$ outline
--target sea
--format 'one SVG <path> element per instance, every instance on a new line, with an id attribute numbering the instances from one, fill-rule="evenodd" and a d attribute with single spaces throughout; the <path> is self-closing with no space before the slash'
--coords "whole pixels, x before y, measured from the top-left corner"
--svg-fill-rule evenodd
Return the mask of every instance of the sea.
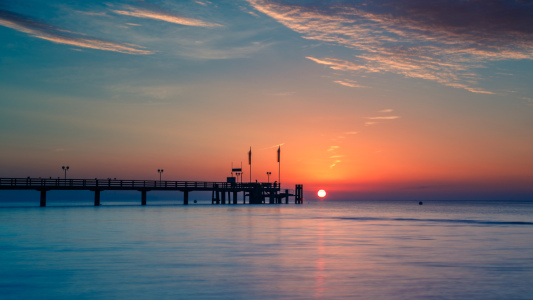
<path id="1" fill-rule="evenodd" d="M 149 202 L 145 207 L 136 202 L 105 201 L 97 208 L 88 201 L 50 201 L 47 207 L 38 207 L 38 195 L 33 202 L 21 202 L 11 199 L 0 201 L 0 299 L 375 299 L 533 299 L 533 201 L 424 201 L 421 206 L 418 201 L 305 201 L 303 205 L 287 204 L 245 205 L 214 205 L 202 200 L 186 206 L 178 202 Z"/>

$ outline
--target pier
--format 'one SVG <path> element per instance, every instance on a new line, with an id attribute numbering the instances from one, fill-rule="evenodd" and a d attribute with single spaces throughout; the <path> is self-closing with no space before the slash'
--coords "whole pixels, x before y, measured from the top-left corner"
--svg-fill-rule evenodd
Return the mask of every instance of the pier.
<path id="1" fill-rule="evenodd" d="M 295 204 L 303 204 L 303 185 L 296 184 L 295 190 L 283 189 L 276 183 L 257 182 L 253 183 L 189 181 L 133 180 L 101 179 L 53 179 L 31 178 L 0 178 L 0 190 L 35 190 L 40 192 L 40 207 L 46 207 L 47 191 L 56 190 L 67 190 L 94 191 L 94 206 L 100 206 L 100 192 L 108 190 L 137 191 L 141 192 L 141 205 L 147 205 L 147 192 L 152 191 L 179 191 L 183 193 L 183 205 L 189 205 L 189 193 L 201 191 L 212 193 L 212 204 L 237 204 L 237 193 L 243 193 L 243 204 L 289 204 L 289 197 L 293 197 Z"/>

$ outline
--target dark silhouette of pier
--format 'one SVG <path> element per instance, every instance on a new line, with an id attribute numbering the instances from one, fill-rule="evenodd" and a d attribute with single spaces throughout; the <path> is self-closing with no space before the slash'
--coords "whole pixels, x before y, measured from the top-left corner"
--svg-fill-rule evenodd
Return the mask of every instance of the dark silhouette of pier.
<path id="1" fill-rule="evenodd" d="M 248 199 L 248 204 L 261 204 L 265 203 L 274 204 L 289 203 L 289 197 L 294 197 L 294 204 L 303 204 L 303 185 L 296 185 L 294 190 L 285 189 L 283 191 L 277 183 L 267 183 L 261 182 L 249 183 L 227 182 L 183 181 L 137 180 L 95 179 L 53 179 L 31 178 L 0 178 L 0 190 L 35 190 L 40 191 L 40 207 L 46 206 L 46 192 L 52 190 L 85 190 L 94 192 L 94 206 L 100 206 L 100 192 L 108 190 L 141 191 L 141 205 L 146 205 L 147 192 L 152 191 L 178 191 L 183 192 L 183 205 L 189 205 L 189 193 L 197 191 L 212 191 L 212 204 L 237 204 L 237 194 L 243 192 L 243 204 L 246 204 L 246 199 Z"/>

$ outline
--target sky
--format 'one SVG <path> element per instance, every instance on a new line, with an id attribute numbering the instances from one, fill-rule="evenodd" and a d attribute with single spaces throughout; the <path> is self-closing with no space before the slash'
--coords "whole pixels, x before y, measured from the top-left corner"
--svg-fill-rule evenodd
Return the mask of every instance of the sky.
<path id="1" fill-rule="evenodd" d="M 285 189 L 303 183 L 306 197 L 315 199 L 317 189 L 326 189 L 329 199 L 483 199 L 516 200 L 533 199 L 533 2 L 521 0 L 300 1 L 296 0 L 176 1 L 108 1 L 0 0 L 0 177 L 63 177 L 61 166 L 69 165 L 68 178 L 158 179 L 157 169 L 164 169 L 163 180 L 225 181 L 233 166 L 244 168 L 243 181 L 280 181 Z M 281 146 L 281 166 L 277 165 L 277 147 Z M 247 156 L 252 147 L 251 175 Z"/>

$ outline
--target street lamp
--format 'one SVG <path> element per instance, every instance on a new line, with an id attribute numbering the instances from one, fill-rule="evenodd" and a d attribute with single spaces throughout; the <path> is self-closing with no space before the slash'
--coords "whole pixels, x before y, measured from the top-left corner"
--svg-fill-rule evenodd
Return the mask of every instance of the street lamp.
<path id="1" fill-rule="evenodd" d="M 271 174 L 271 172 L 266 172 L 267 176 L 267 183 L 269 183 L 269 177 Z"/>
<path id="2" fill-rule="evenodd" d="M 66 173 L 69 169 L 69 166 L 62 166 L 62 168 L 64 171 L 64 177 L 66 181 Z"/>
<path id="3" fill-rule="evenodd" d="M 161 181 L 161 174 L 162 174 L 164 170 L 163 169 L 159 169 L 157 170 L 160 176 L 160 183 Z"/>

